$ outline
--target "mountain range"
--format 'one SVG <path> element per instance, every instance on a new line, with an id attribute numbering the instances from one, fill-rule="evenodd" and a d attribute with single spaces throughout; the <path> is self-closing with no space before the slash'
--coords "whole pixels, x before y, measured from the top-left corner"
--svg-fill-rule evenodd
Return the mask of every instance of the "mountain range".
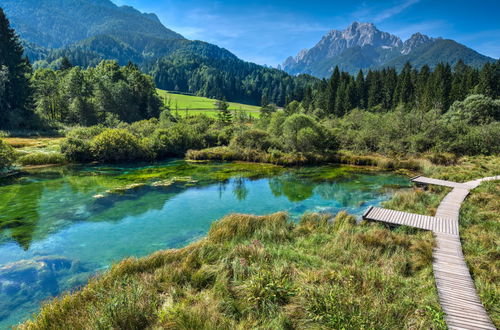
<path id="1" fill-rule="evenodd" d="M 287 99 L 297 98 L 307 86 L 313 86 L 321 78 L 330 76 L 333 69 L 337 64 L 342 70 L 354 73 L 361 69 L 391 66 L 400 68 L 408 61 L 418 67 L 427 64 L 433 66 L 440 62 L 456 63 L 461 58 L 466 64 L 477 66 L 493 60 L 451 40 L 430 37 L 417 33 L 404 42 L 397 36 L 378 30 L 373 24 L 355 22 L 343 31 L 334 30 L 325 35 L 317 45 L 286 60 L 281 70 L 250 63 L 240 59 L 228 50 L 206 42 L 188 39 L 164 26 L 155 14 L 143 13 L 129 6 L 118 6 L 109 0 L 0 0 L 0 5 L 4 10 L 13 27 L 20 36 L 27 56 L 35 63 L 35 68 L 44 67 L 58 68 L 64 56 L 73 64 L 85 67 L 94 66 L 104 59 L 113 59 L 123 66 L 131 62 L 139 66 L 142 71 L 152 75 L 158 88 L 217 98 L 225 97 L 229 100 L 243 103 L 260 104 L 262 100 L 284 106 Z"/>
<path id="2" fill-rule="evenodd" d="M 395 67 L 400 70 L 407 61 L 416 67 L 420 67 L 426 64 L 433 67 L 442 62 L 447 62 L 453 65 L 461 59 L 467 64 L 473 66 L 479 66 L 487 62 L 493 62 L 494 59 L 483 55 L 453 40 L 438 38 L 434 38 L 418 33 L 413 34 L 409 39 L 403 42 L 400 38 L 387 32 L 380 31 L 373 23 L 364 23 L 354 22 L 344 30 L 333 30 L 327 33 L 314 47 L 300 51 L 295 57 L 288 57 L 282 65 L 283 70 L 291 74 L 297 74 L 304 73 L 313 75 L 321 78 L 330 76 L 337 65 L 340 69 L 354 74 L 360 69 L 378 69 L 386 67 Z"/>

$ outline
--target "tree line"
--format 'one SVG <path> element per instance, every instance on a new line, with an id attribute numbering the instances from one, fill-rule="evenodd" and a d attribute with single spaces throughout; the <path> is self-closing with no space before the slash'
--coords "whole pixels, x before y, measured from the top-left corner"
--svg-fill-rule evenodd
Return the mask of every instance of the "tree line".
<path id="1" fill-rule="evenodd" d="M 399 74 L 394 68 L 364 72 L 360 70 L 356 77 L 344 72 L 340 72 L 337 66 L 334 70 L 331 78 L 323 80 L 313 87 L 306 87 L 303 95 L 302 104 L 305 109 L 315 111 L 322 116 L 334 116 L 341 117 L 354 108 L 365 109 L 374 112 L 393 110 L 400 106 L 408 110 L 416 108 L 427 110 L 438 109 L 442 112 L 446 112 L 455 101 L 463 101 L 469 94 L 481 94 L 495 99 L 500 97 L 500 62 L 485 64 L 482 68 L 478 69 L 466 65 L 460 60 L 453 68 L 448 64 L 444 63 L 438 64 L 433 71 L 426 65 L 419 70 L 407 63 Z"/>

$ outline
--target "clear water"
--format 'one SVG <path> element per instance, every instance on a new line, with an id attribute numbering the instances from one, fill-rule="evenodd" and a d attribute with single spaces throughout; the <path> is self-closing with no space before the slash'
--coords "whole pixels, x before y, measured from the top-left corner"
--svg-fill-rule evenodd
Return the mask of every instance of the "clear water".
<path id="1" fill-rule="evenodd" d="M 335 213 L 342 209 L 359 216 L 369 205 L 376 205 L 387 199 L 398 189 L 409 187 L 408 179 L 391 173 L 368 172 L 350 167 L 328 166 L 287 169 L 270 165 L 234 163 L 230 164 L 194 164 L 181 161 L 171 161 L 151 166 L 138 167 L 126 166 L 106 166 L 68 167 L 33 170 L 19 177 L 0 180 L 0 328 L 5 328 L 22 321 L 38 310 L 42 301 L 84 284 L 89 277 L 109 267 L 112 263 L 129 256 L 145 256 L 157 250 L 184 246 L 206 234 L 212 222 L 230 213 L 249 213 L 262 215 L 278 211 L 286 211 L 296 218 L 308 211 Z"/>

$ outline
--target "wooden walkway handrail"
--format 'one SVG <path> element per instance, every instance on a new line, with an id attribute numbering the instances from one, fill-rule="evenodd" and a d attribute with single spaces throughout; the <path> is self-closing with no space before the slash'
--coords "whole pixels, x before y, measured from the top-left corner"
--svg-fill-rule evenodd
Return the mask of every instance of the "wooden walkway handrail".
<path id="1" fill-rule="evenodd" d="M 434 217 L 415 214 L 374 207 L 370 207 L 363 215 L 363 219 L 382 222 L 395 225 L 404 225 L 432 231 L 436 241 L 436 246 L 433 250 L 433 268 L 440 304 L 445 314 L 445 318 L 449 329 L 496 329 L 484 308 L 478 296 L 468 268 L 463 255 L 459 233 L 459 216 L 461 204 L 468 195 L 471 189 L 475 188 L 485 181 L 500 180 L 500 176 L 488 177 L 464 183 L 460 183 L 417 176 L 410 181 L 420 184 L 433 184 L 454 188 L 441 202 Z"/>

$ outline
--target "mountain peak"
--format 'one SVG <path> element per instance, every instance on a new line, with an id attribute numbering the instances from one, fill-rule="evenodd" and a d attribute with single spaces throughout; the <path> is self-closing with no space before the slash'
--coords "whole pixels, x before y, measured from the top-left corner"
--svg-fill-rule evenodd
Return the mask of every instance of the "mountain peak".
<path id="1" fill-rule="evenodd" d="M 413 34 L 410 38 L 403 43 L 403 46 L 401 50 L 401 54 L 406 55 L 408 54 L 415 49 L 425 44 L 431 43 L 436 40 L 435 39 L 421 33 L 419 32 Z"/>
<path id="2" fill-rule="evenodd" d="M 389 66 L 400 68 L 400 64 L 410 60 L 418 66 L 426 57 L 432 60 L 426 60 L 431 67 L 440 62 L 449 61 L 453 64 L 459 58 L 468 59 L 468 63 L 483 63 L 492 59 L 478 54 L 474 54 L 464 46 L 456 47 L 456 54 L 450 54 L 450 46 L 445 45 L 440 38 L 433 38 L 419 32 L 415 33 L 404 42 L 398 37 L 387 32 L 380 31 L 373 23 L 354 21 L 343 30 L 331 30 L 313 47 L 307 51 L 303 50 L 294 57 L 289 57 L 283 64 L 283 69 L 290 74 L 308 73 L 320 77 L 329 77 L 336 65 L 342 70 L 355 73 L 360 69 L 379 68 Z"/>

